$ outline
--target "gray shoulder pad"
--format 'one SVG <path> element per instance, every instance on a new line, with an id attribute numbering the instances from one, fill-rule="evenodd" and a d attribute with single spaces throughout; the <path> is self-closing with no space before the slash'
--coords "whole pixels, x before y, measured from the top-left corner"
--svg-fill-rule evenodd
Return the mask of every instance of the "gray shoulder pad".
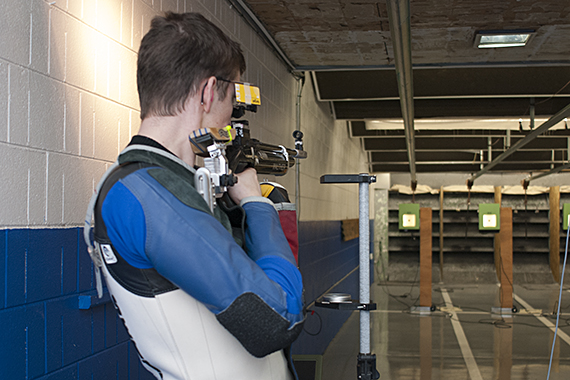
<path id="1" fill-rule="evenodd" d="M 249 353 L 256 357 L 260 358 L 289 346 L 293 343 L 301 332 L 304 321 L 297 323 L 289 330 L 289 322 L 263 301 L 260 297 L 253 293 L 244 293 L 237 298 L 228 308 L 216 316 L 219 322 L 238 340 Z"/>

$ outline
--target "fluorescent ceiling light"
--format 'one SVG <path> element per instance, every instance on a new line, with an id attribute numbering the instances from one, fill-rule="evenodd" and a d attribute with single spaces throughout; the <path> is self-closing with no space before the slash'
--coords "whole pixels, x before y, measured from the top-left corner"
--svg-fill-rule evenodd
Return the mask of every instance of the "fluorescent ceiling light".
<path id="1" fill-rule="evenodd" d="M 523 131 L 529 131 L 529 117 L 523 119 L 503 117 L 505 118 L 423 118 L 414 120 L 414 129 L 417 130 L 507 130 L 519 131 L 519 121 L 522 121 Z M 404 124 L 402 119 L 384 119 L 382 120 L 365 120 L 365 126 L 367 130 L 404 130 Z M 562 121 L 551 128 L 551 130 L 560 129 L 565 129 L 565 123 Z M 538 126 L 548 120 L 547 118 L 535 118 L 535 126 Z"/>
<path id="2" fill-rule="evenodd" d="M 525 46 L 532 38 L 535 32 L 532 30 L 521 30 L 519 31 L 483 31 L 477 32 L 475 40 L 475 46 L 479 48 L 491 48 L 514 47 L 518 47 Z"/>

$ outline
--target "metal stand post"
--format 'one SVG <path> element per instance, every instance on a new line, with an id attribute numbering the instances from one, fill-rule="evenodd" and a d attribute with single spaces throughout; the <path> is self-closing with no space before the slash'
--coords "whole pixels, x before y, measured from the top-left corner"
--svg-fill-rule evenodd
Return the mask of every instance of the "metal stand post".
<path id="1" fill-rule="evenodd" d="M 376 358 L 375 354 L 371 354 L 370 335 L 370 310 L 375 310 L 377 305 L 370 303 L 370 245 L 369 222 L 369 184 L 376 182 L 376 177 L 366 174 L 360 174 L 358 175 L 325 175 L 320 177 L 320 182 L 324 184 L 355 183 L 359 183 L 359 301 L 341 302 L 328 301 L 316 302 L 316 306 L 347 310 L 347 309 L 360 310 L 360 353 L 358 356 L 357 369 L 358 379 L 363 380 L 370 380 L 379 379 L 380 375 L 376 368 Z"/>

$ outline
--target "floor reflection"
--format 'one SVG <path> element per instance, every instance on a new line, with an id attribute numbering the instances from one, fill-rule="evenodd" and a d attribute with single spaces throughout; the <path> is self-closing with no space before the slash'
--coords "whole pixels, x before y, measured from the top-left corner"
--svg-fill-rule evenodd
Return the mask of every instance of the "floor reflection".
<path id="1" fill-rule="evenodd" d="M 552 314 L 558 298 L 558 288 L 554 285 L 514 286 L 514 293 L 529 305 L 530 309 L 514 302 L 519 312 L 510 316 L 493 316 L 490 309 L 496 305 L 499 289 L 496 285 L 434 286 L 433 301 L 438 310 L 426 316 L 421 316 L 410 312 L 411 307 L 416 305 L 420 289 L 410 284 L 374 284 L 371 290 L 372 299 L 377 303 L 379 309 L 371 313 L 371 337 L 372 349 L 377 357 L 377 367 L 383 380 L 444 380 L 470 379 L 470 372 L 451 322 L 451 311 L 445 307 L 441 291 L 445 289 L 451 298 L 454 314 L 459 321 L 481 377 L 485 380 L 519 380 L 546 379 L 554 333 L 536 316 L 543 316 L 554 325 L 556 316 Z M 359 334 L 358 315 L 356 311 L 345 324 L 335 339 L 329 346 L 323 358 L 323 379 L 330 380 L 356 379 L 356 358 L 359 348 Z M 570 379 L 570 345 L 558 337 L 554 350 L 550 380 Z M 570 299 L 563 298 L 559 332 L 570 334 Z M 566 291 L 565 297 L 570 298 Z"/>

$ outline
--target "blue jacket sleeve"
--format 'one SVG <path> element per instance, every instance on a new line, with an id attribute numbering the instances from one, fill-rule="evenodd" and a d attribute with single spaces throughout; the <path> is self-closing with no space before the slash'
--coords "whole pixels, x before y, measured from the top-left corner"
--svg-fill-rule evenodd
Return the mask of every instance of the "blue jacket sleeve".
<path id="1" fill-rule="evenodd" d="M 250 202 L 243 206 L 247 216 L 246 245 L 249 256 L 256 262 L 269 278 L 281 286 L 287 295 L 287 303 L 289 312 L 296 314 L 302 311 L 302 292 L 303 288 L 301 276 L 295 264 L 295 259 L 282 229 L 278 214 L 272 205 L 260 202 Z"/>

